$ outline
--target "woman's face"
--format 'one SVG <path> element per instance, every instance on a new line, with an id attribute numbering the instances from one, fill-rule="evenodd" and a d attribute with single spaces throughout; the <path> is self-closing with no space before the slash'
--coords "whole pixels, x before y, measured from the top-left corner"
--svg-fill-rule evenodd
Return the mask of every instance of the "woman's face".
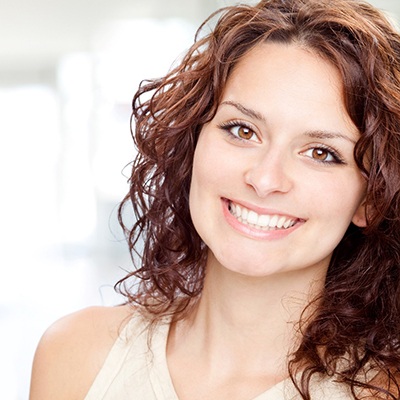
<path id="1" fill-rule="evenodd" d="M 327 269 L 332 252 L 342 238 L 351 221 L 360 226 L 365 226 L 364 208 L 362 204 L 365 192 L 365 182 L 354 162 L 353 150 L 359 134 L 346 112 L 343 102 L 340 75 L 331 64 L 309 51 L 294 45 L 269 43 L 260 45 L 247 54 L 235 67 L 228 81 L 215 117 L 203 127 L 195 152 L 190 197 L 190 208 L 194 226 L 218 262 L 224 267 L 246 275 L 262 276 L 306 268 Z"/>

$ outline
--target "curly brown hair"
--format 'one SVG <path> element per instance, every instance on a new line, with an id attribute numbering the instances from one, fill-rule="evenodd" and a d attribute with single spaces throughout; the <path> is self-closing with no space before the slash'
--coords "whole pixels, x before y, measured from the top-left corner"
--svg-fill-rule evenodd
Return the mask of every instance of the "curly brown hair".
<path id="1" fill-rule="evenodd" d="M 163 78 L 142 82 L 133 100 L 133 138 L 138 150 L 130 179 L 130 191 L 121 204 L 119 211 L 119 220 L 127 235 L 130 251 L 137 268 L 116 285 L 127 297 L 128 302 L 141 304 L 156 319 L 171 313 L 176 318 L 183 318 L 202 291 L 206 258 L 206 247 L 195 230 L 189 214 L 189 193 L 195 147 L 202 126 L 213 118 L 231 71 L 238 61 L 257 44 L 267 41 L 297 44 L 314 52 L 330 62 L 339 70 L 343 83 L 345 107 L 361 135 L 354 152 L 356 163 L 367 180 L 366 206 L 368 211 L 368 226 L 363 230 L 352 224 L 335 250 L 329 267 L 325 287 L 313 316 L 299 324 L 303 339 L 300 346 L 291 357 L 289 365 L 290 374 L 303 399 L 310 399 L 310 378 L 316 374 L 334 375 L 350 387 L 354 398 L 361 399 L 360 389 L 367 388 L 374 393 L 373 398 L 400 398 L 399 376 L 400 370 L 400 36 L 385 16 L 369 4 L 355 0 L 264 0 L 255 6 L 241 5 L 225 8 L 213 14 L 198 30 L 195 42 L 178 65 Z M 132 207 L 135 220 L 132 227 L 123 222 L 125 210 L 128 205 Z M 377 371 L 379 379 L 370 381 L 363 374 L 370 370 Z M 204 33 L 216 18 L 215 28 Z"/>

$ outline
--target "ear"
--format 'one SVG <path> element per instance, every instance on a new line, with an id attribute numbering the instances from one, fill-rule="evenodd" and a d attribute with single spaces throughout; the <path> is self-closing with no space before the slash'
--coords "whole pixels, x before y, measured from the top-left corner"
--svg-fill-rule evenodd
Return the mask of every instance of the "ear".
<path id="1" fill-rule="evenodd" d="M 359 206 L 355 212 L 352 219 L 353 224 L 361 228 L 365 228 L 367 226 L 366 205 L 365 199 L 364 199 Z"/>

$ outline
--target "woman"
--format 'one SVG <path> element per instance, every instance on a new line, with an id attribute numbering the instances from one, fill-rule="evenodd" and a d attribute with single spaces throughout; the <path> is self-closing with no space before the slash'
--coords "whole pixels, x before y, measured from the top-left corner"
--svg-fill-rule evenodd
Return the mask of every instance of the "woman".
<path id="1" fill-rule="evenodd" d="M 127 305 L 114 308 L 92 308 L 64 318 L 48 330 L 38 347 L 33 369 L 31 399 L 227 399 L 231 400 L 302 399 L 400 399 L 400 224 L 399 220 L 400 160 L 400 37 L 382 14 L 366 3 L 350 0 L 265 0 L 254 6 L 241 5 L 224 9 L 213 31 L 200 37 L 207 24 L 198 32 L 198 39 L 180 64 L 165 77 L 142 84 L 134 99 L 135 142 L 139 150 L 130 178 L 130 191 L 120 207 L 120 220 L 126 231 L 134 260 L 141 255 L 137 270 L 118 283 L 127 298 Z M 132 206 L 136 221 L 132 229 L 123 224 L 122 216 Z M 139 238 L 145 246 L 139 251 Z"/>

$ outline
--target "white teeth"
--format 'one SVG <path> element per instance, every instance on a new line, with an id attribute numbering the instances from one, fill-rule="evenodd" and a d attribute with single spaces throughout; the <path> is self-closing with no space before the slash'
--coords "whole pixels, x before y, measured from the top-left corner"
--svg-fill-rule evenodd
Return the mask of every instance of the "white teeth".
<path id="1" fill-rule="evenodd" d="M 265 215 L 260 215 L 258 218 L 258 225 L 260 225 L 262 227 L 267 227 L 269 225 L 270 217 L 271 216 Z"/>
<path id="2" fill-rule="evenodd" d="M 283 225 L 283 226 L 286 230 L 290 225 L 291 227 L 292 221 L 288 220 L 287 220 Z"/>
<path id="3" fill-rule="evenodd" d="M 269 227 L 271 227 L 272 228 L 277 226 L 278 218 L 277 214 L 276 216 L 275 214 L 271 219 L 269 223 Z"/>
<path id="4" fill-rule="evenodd" d="M 268 215 L 264 214 L 260 215 L 253 210 L 249 210 L 243 207 L 233 203 L 230 203 L 230 210 L 231 214 L 235 216 L 239 221 L 247 225 L 251 225 L 259 228 L 264 230 L 277 229 L 286 229 L 294 225 L 296 221 L 287 217 L 279 215 Z"/>
<path id="5" fill-rule="evenodd" d="M 248 212 L 247 221 L 250 225 L 251 224 L 257 225 L 258 221 L 258 214 L 253 211 L 250 211 Z"/>
<path id="6" fill-rule="evenodd" d="M 277 224 L 277 228 L 282 228 L 282 227 L 286 221 L 286 218 L 285 217 L 281 217 L 278 221 Z"/>

